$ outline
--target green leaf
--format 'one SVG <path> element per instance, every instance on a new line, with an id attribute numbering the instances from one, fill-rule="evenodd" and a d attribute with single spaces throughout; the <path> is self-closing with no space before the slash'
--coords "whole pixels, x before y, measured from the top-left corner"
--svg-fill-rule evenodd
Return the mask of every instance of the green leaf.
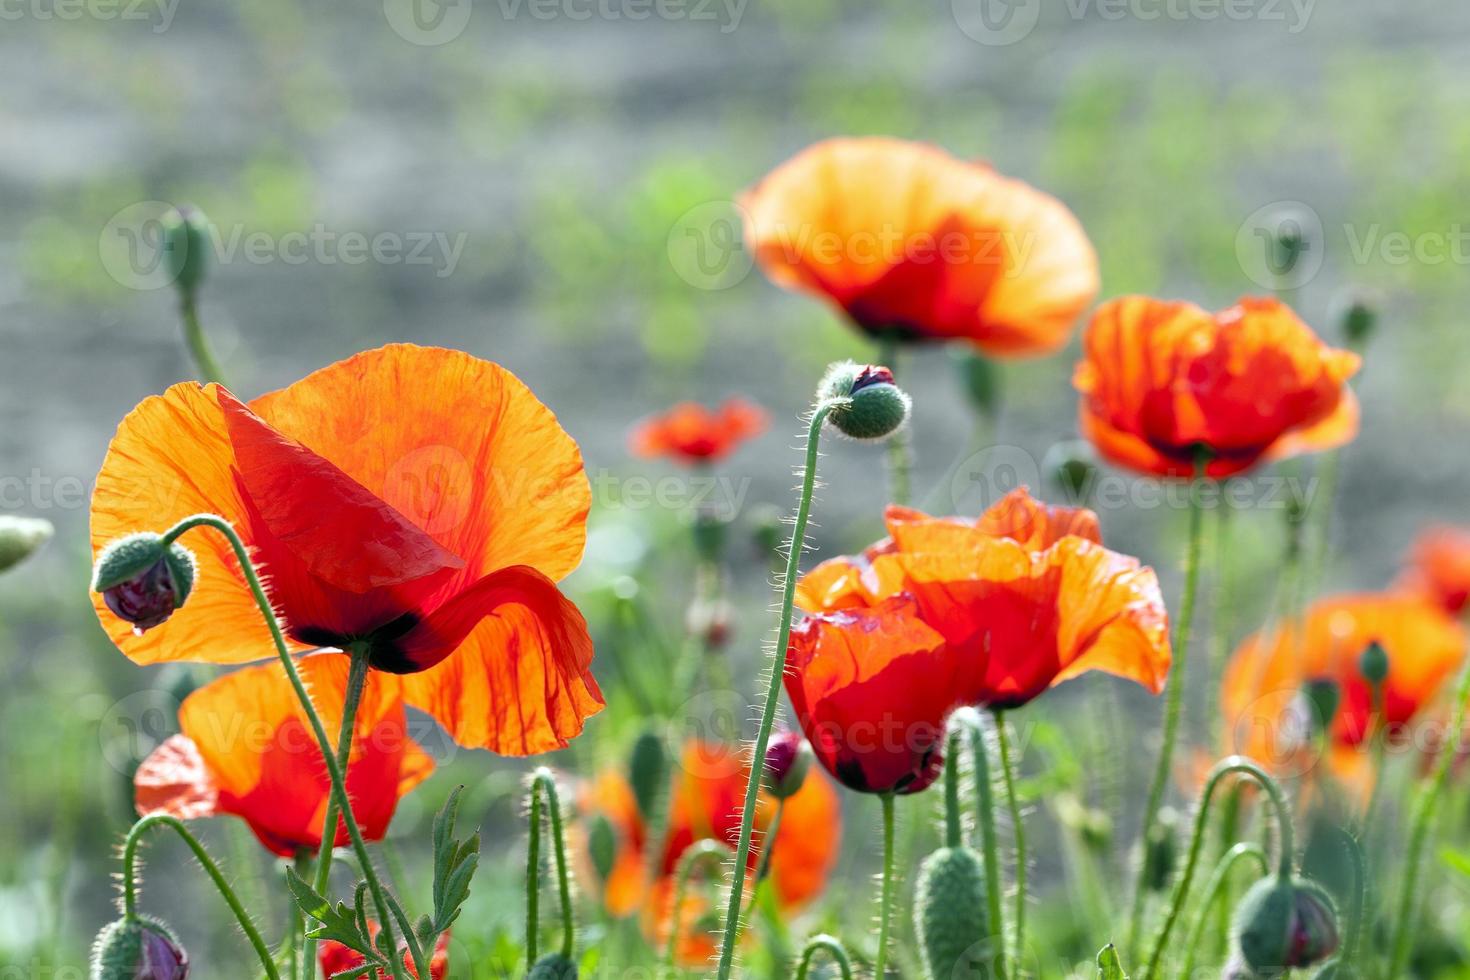
<path id="1" fill-rule="evenodd" d="M 1461 874 L 1470 877 L 1470 854 L 1447 847 L 1441 850 L 1440 855 L 1441 861 L 1447 866 Z"/>
<path id="2" fill-rule="evenodd" d="M 460 785 L 453 790 L 434 820 L 432 831 L 434 850 L 434 875 L 433 886 L 434 908 L 432 922 L 435 933 L 441 933 L 449 928 L 458 916 L 469 894 L 471 880 L 477 868 L 480 844 L 479 832 L 464 840 L 456 840 L 454 832 L 460 796 L 464 787 Z"/>
<path id="3" fill-rule="evenodd" d="M 1116 950 L 1112 944 L 1108 944 L 1099 953 L 1097 957 L 1098 970 L 1097 975 L 1098 980 L 1128 980 Z"/>
<path id="4" fill-rule="evenodd" d="M 368 965 L 376 965 L 384 962 L 379 956 L 365 927 L 360 904 L 356 910 L 340 902 L 334 907 L 329 900 L 319 894 L 291 868 L 286 869 L 287 884 L 294 900 L 305 916 L 320 924 L 307 933 L 308 938 L 333 941 L 364 955 L 369 961 Z"/>

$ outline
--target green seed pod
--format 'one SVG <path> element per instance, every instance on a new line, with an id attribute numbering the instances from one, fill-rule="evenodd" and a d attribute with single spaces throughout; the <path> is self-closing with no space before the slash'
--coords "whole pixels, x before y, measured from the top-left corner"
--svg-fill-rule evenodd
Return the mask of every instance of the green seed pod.
<path id="1" fill-rule="evenodd" d="M 576 980 L 578 972 L 575 962 L 560 953 L 556 952 L 547 954 L 538 959 L 529 972 L 528 980 Z"/>
<path id="2" fill-rule="evenodd" d="M 189 974 L 189 963 L 187 955 L 171 931 L 164 923 L 151 917 L 141 916 L 133 919 L 120 919 L 103 928 L 94 943 L 90 971 L 90 980 L 186 980 Z"/>
<path id="3" fill-rule="evenodd" d="M 1390 658 L 1386 650 L 1381 643 L 1373 641 L 1361 652 L 1359 659 L 1359 670 L 1364 679 L 1371 685 L 1380 685 L 1387 679 L 1390 667 Z"/>
<path id="4" fill-rule="evenodd" d="M 919 938 L 925 976 L 930 980 L 948 980 L 960 976 L 991 977 L 986 892 L 982 859 L 969 848 L 946 848 L 932 852 L 920 866 L 914 909 L 915 928 Z M 982 962 L 976 964 L 977 953 Z"/>
<path id="5" fill-rule="evenodd" d="M 169 209 L 162 218 L 164 252 L 172 282 L 183 293 L 193 295 L 203 281 L 208 268 L 210 247 L 210 222 L 201 210 L 188 206 Z"/>
<path id="6" fill-rule="evenodd" d="M 45 519 L 0 515 L 0 572 L 16 566 L 38 550 L 53 536 L 54 526 Z"/>
<path id="7" fill-rule="evenodd" d="M 664 794 L 668 776 L 668 758 L 664 741 L 660 734 L 651 730 L 646 730 L 639 735 L 632 748 L 629 767 L 630 782 L 639 811 L 645 820 L 652 820 Z"/>
<path id="8" fill-rule="evenodd" d="M 1061 488 L 1069 501 L 1082 504 L 1087 498 L 1096 478 L 1097 469 L 1096 454 L 1090 444 L 1084 441 L 1073 440 L 1056 444 L 1047 452 L 1042 464 L 1043 472 L 1049 474 Z"/>
<path id="9" fill-rule="evenodd" d="M 1242 899 L 1235 916 L 1235 942 L 1242 959 L 1254 972 L 1268 974 L 1321 962 L 1336 950 L 1339 942 L 1336 913 L 1330 896 L 1319 886 L 1307 880 L 1272 876 L 1257 882 Z"/>
<path id="10" fill-rule="evenodd" d="M 852 438 L 865 441 L 883 439 L 898 431 L 907 422 L 911 409 L 911 399 L 895 384 L 892 372 L 886 367 L 859 364 L 849 361 L 832 364 L 818 388 L 819 400 L 850 399 L 847 403 L 832 409 L 828 416 L 829 423 L 839 431 Z"/>
<path id="11" fill-rule="evenodd" d="M 1310 710 L 1315 733 L 1324 734 L 1330 730 L 1339 708 L 1341 692 L 1337 683 L 1328 677 L 1308 681 L 1303 688 L 1303 694 Z"/>
<path id="12" fill-rule="evenodd" d="M 1371 339 L 1377 324 L 1377 308 L 1376 297 L 1368 293 L 1359 292 L 1350 296 L 1340 308 L 1341 327 L 1346 340 L 1352 347 L 1361 348 Z"/>

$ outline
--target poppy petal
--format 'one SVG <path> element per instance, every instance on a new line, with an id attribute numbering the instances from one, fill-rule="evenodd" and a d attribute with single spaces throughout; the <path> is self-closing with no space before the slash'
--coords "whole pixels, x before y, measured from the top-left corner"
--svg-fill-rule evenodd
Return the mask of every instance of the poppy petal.
<path id="1" fill-rule="evenodd" d="M 165 813 L 183 820 L 189 820 L 215 816 L 218 812 L 218 788 L 198 748 L 192 740 L 182 735 L 172 735 L 152 751 L 139 766 L 134 775 L 134 794 L 135 806 L 139 814 Z"/>
<path id="2" fill-rule="evenodd" d="M 380 667 L 398 672 L 411 671 L 400 679 L 405 700 L 435 717 L 462 746 L 486 748 L 505 755 L 528 755 L 563 747 L 604 704 L 600 690 L 591 672 L 592 644 L 582 615 L 546 575 L 525 565 L 494 571 L 441 606 L 399 640 Z"/>

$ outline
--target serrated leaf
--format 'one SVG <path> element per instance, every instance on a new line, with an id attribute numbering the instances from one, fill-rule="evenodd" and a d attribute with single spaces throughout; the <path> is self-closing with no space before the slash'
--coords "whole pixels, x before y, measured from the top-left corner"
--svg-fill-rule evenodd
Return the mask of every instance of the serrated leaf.
<path id="1" fill-rule="evenodd" d="M 434 910 L 432 918 L 432 930 L 437 934 L 450 928 L 468 897 L 471 881 L 478 865 L 480 838 L 478 832 L 465 840 L 455 840 L 454 832 L 460 796 L 464 786 L 454 788 L 433 822 L 432 832 L 434 847 Z"/>
<path id="2" fill-rule="evenodd" d="M 1128 980 L 1116 950 L 1112 944 L 1108 944 L 1099 953 L 1097 957 L 1098 970 L 1097 975 L 1098 980 Z"/>
<path id="3" fill-rule="evenodd" d="M 296 874 L 295 869 L 287 868 L 286 880 L 293 899 L 304 915 L 317 922 L 318 926 L 308 931 L 308 938 L 334 941 L 368 957 L 371 961 L 382 962 L 378 957 L 366 928 L 360 924 L 359 912 L 340 902 L 335 907 Z"/>

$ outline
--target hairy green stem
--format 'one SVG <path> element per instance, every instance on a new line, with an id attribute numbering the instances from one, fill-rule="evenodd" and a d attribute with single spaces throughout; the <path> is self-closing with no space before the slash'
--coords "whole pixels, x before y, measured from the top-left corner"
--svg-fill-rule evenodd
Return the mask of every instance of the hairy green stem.
<path id="1" fill-rule="evenodd" d="M 540 766 L 532 775 L 530 787 L 530 830 L 526 876 L 526 948 L 528 961 L 533 964 L 538 957 L 540 869 L 540 846 L 543 803 L 548 814 L 555 859 L 563 928 L 561 954 L 569 960 L 574 949 L 575 928 L 561 807 L 554 777 L 549 769 Z"/>
<path id="2" fill-rule="evenodd" d="M 1005 978 L 1005 961 L 1004 948 L 1005 926 L 1002 899 L 998 837 L 996 827 L 989 749 L 980 717 L 977 713 L 971 726 L 971 745 L 974 763 L 974 776 L 977 801 L 977 819 L 979 826 L 985 866 L 989 934 L 994 942 L 994 971 L 998 980 Z"/>
<path id="3" fill-rule="evenodd" d="M 696 869 L 704 863 L 719 869 L 730 855 L 731 851 L 727 844 L 712 838 L 706 838 L 694 842 L 680 854 L 675 873 L 672 910 L 669 921 L 669 932 L 665 953 L 666 965 L 673 969 L 677 963 L 677 952 L 683 906 L 689 880 Z"/>
<path id="4" fill-rule="evenodd" d="M 962 847 L 963 839 L 959 798 L 961 738 L 958 729 L 952 729 L 947 736 L 944 778 L 945 831 L 945 846 L 951 848 Z"/>
<path id="5" fill-rule="evenodd" d="M 748 781 L 735 857 L 735 868 L 743 868 L 747 864 L 754 820 L 761 784 L 758 774 L 764 772 L 766 754 L 788 656 L 788 647 L 794 611 L 795 588 L 814 489 L 821 428 L 828 414 L 845 400 L 819 402 L 812 413 L 808 432 L 801 491 L 783 581 L 783 594 L 779 628 L 758 730 L 749 768 L 753 776 Z M 729 980 L 739 931 L 743 902 L 744 874 L 734 874 L 732 880 L 717 971 L 718 980 Z"/>
<path id="6" fill-rule="evenodd" d="M 1010 740 L 1007 723 L 1002 711 L 993 711 L 996 727 L 1003 784 L 1005 790 L 1010 818 L 1012 822 L 1015 851 L 1015 878 L 1016 886 L 1012 962 L 1021 963 L 1023 954 L 1025 918 L 1027 895 L 1027 853 L 1023 817 L 1015 786 L 1014 765 L 1011 757 Z"/>
<path id="7" fill-rule="evenodd" d="M 1235 866 L 1242 861 L 1251 860 L 1257 863 L 1263 876 L 1269 873 L 1270 863 L 1264 848 L 1257 844 L 1249 842 L 1240 842 L 1230 847 L 1218 862 L 1207 882 L 1204 897 L 1185 943 L 1186 956 L 1180 977 L 1192 977 L 1197 955 L 1212 908 L 1225 891 Z"/>
<path id="8" fill-rule="evenodd" d="M 889 940 L 890 914 L 895 876 L 894 857 L 895 815 L 894 794 L 887 792 L 881 794 L 883 834 L 883 855 L 882 876 L 880 890 L 879 931 L 874 973 L 875 980 L 884 980 Z"/>
<path id="9" fill-rule="evenodd" d="M 351 807 L 342 767 L 338 765 L 331 741 L 311 700 L 290 653 L 283 631 L 263 587 L 245 545 L 229 522 L 214 514 L 201 514 L 183 519 L 163 535 L 162 546 L 166 547 L 189 530 L 198 527 L 211 527 L 227 538 L 272 636 L 280 660 L 293 690 L 307 717 L 327 768 L 333 791 L 337 798 L 352 846 L 371 895 L 388 948 L 395 951 L 389 961 L 394 980 L 406 980 L 401 958 L 397 953 L 397 930 L 391 918 L 391 909 L 370 858 L 366 843 Z"/>
<path id="10" fill-rule="evenodd" d="M 180 298 L 180 313 L 183 324 L 184 339 L 197 368 L 206 382 L 224 384 L 224 376 L 211 350 L 199 319 L 195 295 L 191 292 L 184 292 Z"/>
<path id="11" fill-rule="evenodd" d="M 280 980 L 277 969 L 268 947 L 243 906 L 217 865 L 204 847 L 178 818 L 165 814 L 155 814 L 141 818 L 133 825 L 125 840 L 123 856 L 123 908 L 125 921 L 137 921 L 137 867 L 138 851 L 143 835 L 154 826 L 168 826 L 183 839 L 214 884 L 235 917 L 242 931 L 254 949 L 269 980 Z"/>
<path id="12" fill-rule="evenodd" d="M 760 856 L 752 888 L 751 902 L 747 909 L 747 916 L 752 913 L 759 891 L 759 886 L 769 876 L 774 853 L 776 840 L 784 814 L 786 798 L 778 798 L 775 811 L 770 822 L 764 831 Z"/>
<path id="13" fill-rule="evenodd" d="M 836 937 L 826 934 L 818 934 L 810 938 L 803 949 L 796 974 L 795 980 L 807 980 L 811 962 L 816 952 L 825 951 L 837 964 L 842 980 L 854 980 L 849 957 L 842 943 Z"/>

